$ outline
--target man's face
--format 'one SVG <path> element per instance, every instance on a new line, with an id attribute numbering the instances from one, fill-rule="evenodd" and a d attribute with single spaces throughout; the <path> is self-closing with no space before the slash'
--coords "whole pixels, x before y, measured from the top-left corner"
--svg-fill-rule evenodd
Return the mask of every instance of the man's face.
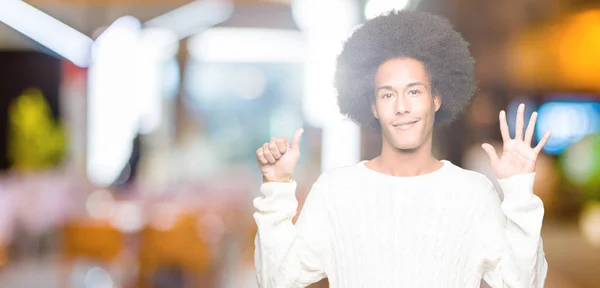
<path id="1" fill-rule="evenodd" d="M 431 139 L 434 121 L 434 114 L 441 106 L 441 98 L 437 95 L 433 95 L 430 80 L 422 63 L 414 59 L 408 58 L 397 58 L 386 61 L 378 68 L 375 80 L 375 102 L 372 108 L 374 116 L 379 120 L 382 130 L 383 140 L 398 150 L 407 151 L 414 151 Z"/>

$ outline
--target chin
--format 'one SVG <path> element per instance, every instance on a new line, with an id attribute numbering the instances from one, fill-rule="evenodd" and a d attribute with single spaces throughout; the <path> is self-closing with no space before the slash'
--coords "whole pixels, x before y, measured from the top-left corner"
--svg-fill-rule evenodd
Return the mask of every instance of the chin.
<path id="1" fill-rule="evenodd" d="M 419 147 L 419 145 L 410 143 L 402 143 L 393 146 L 398 150 L 404 152 L 412 152 L 416 151 Z"/>

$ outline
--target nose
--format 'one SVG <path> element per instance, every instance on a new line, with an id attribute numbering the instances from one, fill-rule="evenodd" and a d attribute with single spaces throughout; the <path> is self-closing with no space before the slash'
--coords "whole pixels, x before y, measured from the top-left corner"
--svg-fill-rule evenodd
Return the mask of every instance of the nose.
<path id="1" fill-rule="evenodd" d="M 403 96 L 401 97 L 396 97 L 395 109 L 395 113 L 396 115 L 400 115 L 405 114 L 410 112 L 410 107 L 408 99 L 405 99 L 407 98 Z"/>

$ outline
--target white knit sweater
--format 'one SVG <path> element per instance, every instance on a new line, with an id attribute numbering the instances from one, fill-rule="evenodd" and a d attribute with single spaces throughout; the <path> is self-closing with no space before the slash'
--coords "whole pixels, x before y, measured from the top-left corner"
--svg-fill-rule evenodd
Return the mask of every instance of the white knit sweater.
<path id="1" fill-rule="evenodd" d="M 540 235 L 544 211 L 542 201 L 533 192 L 534 173 L 516 176 L 499 181 L 505 196 L 502 203 L 490 180 L 482 175 L 456 166 L 447 160 L 439 171 L 414 177 L 398 177 L 386 175 L 367 168 L 363 161 L 355 165 L 336 169 L 322 174 L 311 189 L 296 224 L 291 223 L 297 209 L 296 183 L 268 183 L 261 186 L 262 195 L 253 201 L 257 212 L 253 215 L 259 229 L 256 237 L 255 263 L 259 287 L 305 287 L 327 277 L 332 288 L 343 287 L 479 287 L 482 278 L 492 287 L 543 287 L 547 270 L 547 264 Z"/>

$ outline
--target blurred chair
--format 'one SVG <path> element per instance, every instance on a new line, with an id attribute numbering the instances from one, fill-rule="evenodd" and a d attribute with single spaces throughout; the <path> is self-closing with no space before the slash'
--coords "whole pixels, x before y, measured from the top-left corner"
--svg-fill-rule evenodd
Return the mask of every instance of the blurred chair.
<path id="1" fill-rule="evenodd" d="M 125 237 L 119 230 L 115 228 L 107 221 L 71 221 L 64 226 L 62 232 L 63 239 L 61 253 L 61 264 L 60 287 L 69 287 L 69 280 L 76 260 L 90 260 L 107 267 L 110 270 L 120 264 L 120 257 L 124 251 L 125 245 Z"/>
<path id="2" fill-rule="evenodd" d="M 140 241 L 139 262 L 140 266 L 138 282 L 138 287 L 154 287 L 150 285 L 157 271 L 164 269 L 180 269 L 186 277 L 186 287 L 214 287 L 215 275 L 211 275 L 212 268 L 209 243 L 200 237 L 201 233 L 207 231 L 202 228 L 202 223 L 198 221 L 199 213 L 189 212 L 183 212 L 177 215 L 173 224 L 165 229 L 159 229 L 151 225 L 146 226 L 142 232 Z"/>

